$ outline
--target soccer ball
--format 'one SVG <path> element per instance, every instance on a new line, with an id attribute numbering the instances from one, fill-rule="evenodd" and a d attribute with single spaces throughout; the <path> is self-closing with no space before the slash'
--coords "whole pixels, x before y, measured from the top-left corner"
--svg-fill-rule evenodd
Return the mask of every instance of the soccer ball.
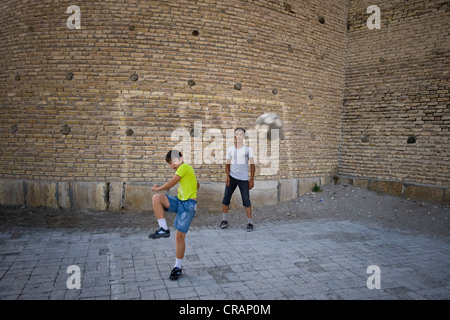
<path id="1" fill-rule="evenodd" d="M 278 115 L 277 115 L 273 113 L 266 113 L 262 115 L 257 119 L 255 126 L 256 131 L 259 132 L 261 130 L 265 131 L 269 140 L 271 139 L 271 131 L 272 129 L 276 129 L 281 130 L 282 124 L 282 122 Z M 279 135 L 278 136 L 282 133 L 278 130 Z"/>

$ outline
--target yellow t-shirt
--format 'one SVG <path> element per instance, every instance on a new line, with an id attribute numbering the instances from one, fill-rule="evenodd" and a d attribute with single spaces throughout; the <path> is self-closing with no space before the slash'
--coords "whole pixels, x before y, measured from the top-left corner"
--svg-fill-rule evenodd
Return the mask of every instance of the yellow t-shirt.
<path id="1" fill-rule="evenodd" d="M 175 174 L 181 177 L 179 181 L 178 194 L 178 199 L 184 201 L 184 200 L 195 199 L 197 198 L 197 181 L 193 167 L 187 164 L 183 163 L 178 168 Z"/>

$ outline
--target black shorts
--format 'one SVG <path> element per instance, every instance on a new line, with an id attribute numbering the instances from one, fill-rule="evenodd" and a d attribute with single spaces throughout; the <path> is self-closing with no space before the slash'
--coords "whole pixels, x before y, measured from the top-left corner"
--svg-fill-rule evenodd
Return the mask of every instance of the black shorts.
<path id="1" fill-rule="evenodd" d="M 230 186 L 226 186 L 222 203 L 223 204 L 228 206 L 230 203 L 231 198 L 237 186 L 239 186 L 240 191 L 242 199 L 243 206 L 246 207 L 251 207 L 251 205 L 249 193 L 249 181 L 245 181 L 236 179 L 230 176 Z"/>

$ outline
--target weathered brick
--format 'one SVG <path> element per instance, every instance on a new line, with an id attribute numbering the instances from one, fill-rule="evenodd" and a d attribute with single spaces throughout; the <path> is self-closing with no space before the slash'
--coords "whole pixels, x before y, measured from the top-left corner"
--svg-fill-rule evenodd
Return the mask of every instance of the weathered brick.
<path id="1" fill-rule="evenodd" d="M 273 179 L 310 173 L 310 169 L 292 165 L 297 158 L 319 159 L 314 166 L 319 172 L 329 173 L 337 167 L 337 148 L 341 100 L 327 94 L 330 90 L 343 94 L 344 86 L 345 21 L 346 10 L 328 13 L 330 21 L 339 21 L 333 28 L 320 24 L 311 12 L 328 10 L 326 3 L 293 3 L 295 14 L 286 10 L 282 5 L 266 2 L 217 1 L 214 5 L 148 2 L 139 4 L 140 10 L 130 16 L 128 9 L 134 5 L 113 2 L 106 7 L 98 2 L 78 4 L 81 11 L 81 30 L 70 30 L 64 25 L 69 16 L 64 5 L 45 3 L 26 4 L 19 1 L 11 1 L 2 9 L 3 35 L 0 40 L 0 54 L 7 80 L 1 83 L 0 103 L 6 110 L 1 116 L 3 131 L 1 146 L 12 146 L 0 161 L 0 177 L 32 180 L 117 180 L 143 182 L 168 175 L 162 159 L 166 150 L 177 144 L 170 139 L 173 130 L 184 125 L 189 127 L 197 120 L 202 121 L 205 129 L 216 128 L 224 132 L 237 126 L 252 128 L 258 116 L 265 112 L 277 112 L 284 121 L 285 140 L 280 141 L 280 155 L 287 155 L 275 175 L 263 178 Z M 316 143 L 323 147 L 311 153 L 304 153 L 308 146 L 297 128 L 316 132 Z M 208 181 L 217 182 L 224 179 L 216 173 L 218 167 L 203 164 L 196 169 L 199 176 L 208 176 Z M 199 14 L 212 22 L 196 26 L 195 17 Z M 315 45 L 304 46 L 304 41 L 316 33 Z M 320 113 L 324 105 L 328 111 L 319 119 L 313 115 Z M 8 129 L 18 123 L 18 131 L 10 135 Z M 303 79 L 317 77 L 313 86 Z M 242 83 L 242 90 L 233 89 L 236 82 Z M 138 75 L 138 81 L 129 81 L 132 74 Z M 70 131 L 60 132 L 64 125 L 70 126 Z M 191 35 L 194 28 L 198 28 L 199 36 Z M 126 136 L 127 129 L 133 129 L 134 135 Z M 226 12 L 217 11 L 217 6 L 226 7 Z M 186 85 L 189 79 L 196 81 L 194 86 Z M 347 1 L 340 0 L 340 5 L 346 9 Z M 309 93 L 314 93 L 316 101 L 309 99 Z M 185 103 L 186 110 L 180 109 L 180 103 Z M 323 56 L 324 50 L 334 53 Z M 74 76 L 70 81 L 67 76 L 69 72 Z M 20 11 L 20 21 L 14 18 Z M 277 96 L 271 92 L 277 88 Z"/>
<path id="2" fill-rule="evenodd" d="M 407 182 L 439 186 L 450 186 L 450 181 L 448 120 L 444 120 L 450 113 L 448 103 L 450 96 L 448 92 L 448 75 L 446 71 L 450 67 L 448 56 L 442 45 L 450 40 L 448 34 L 438 27 L 447 14 L 441 1 L 390 1 L 384 0 L 373 3 L 361 0 L 350 1 L 349 20 L 349 30 L 345 89 L 339 171 L 342 175 L 382 181 L 372 183 L 372 187 L 384 189 L 385 181 Z M 366 13 L 366 7 L 374 3 L 381 9 L 381 29 L 369 30 L 365 23 L 371 14 Z M 415 143 L 407 143 L 410 137 L 416 137 Z M 394 194 L 398 194 L 401 188 L 397 185 Z"/>

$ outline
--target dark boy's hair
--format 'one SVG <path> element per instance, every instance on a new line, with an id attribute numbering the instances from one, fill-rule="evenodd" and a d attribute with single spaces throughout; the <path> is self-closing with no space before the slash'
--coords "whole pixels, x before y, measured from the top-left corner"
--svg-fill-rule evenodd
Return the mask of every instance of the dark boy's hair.
<path id="1" fill-rule="evenodd" d="M 239 131 L 237 130 L 242 130 L 244 133 L 245 135 L 246 130 L 242 128 L 239 127 L 235 129 L 234 132 Z"/>
<path id="2" fill-rule="evenodd" d="M 169 163 L 171 162 L 173 158 L 180 159 L 182 157 L 182 153 L 180 151 L 176 150 L 170 150 L 166 155 L 165 160 L 168 164 Z"/>

